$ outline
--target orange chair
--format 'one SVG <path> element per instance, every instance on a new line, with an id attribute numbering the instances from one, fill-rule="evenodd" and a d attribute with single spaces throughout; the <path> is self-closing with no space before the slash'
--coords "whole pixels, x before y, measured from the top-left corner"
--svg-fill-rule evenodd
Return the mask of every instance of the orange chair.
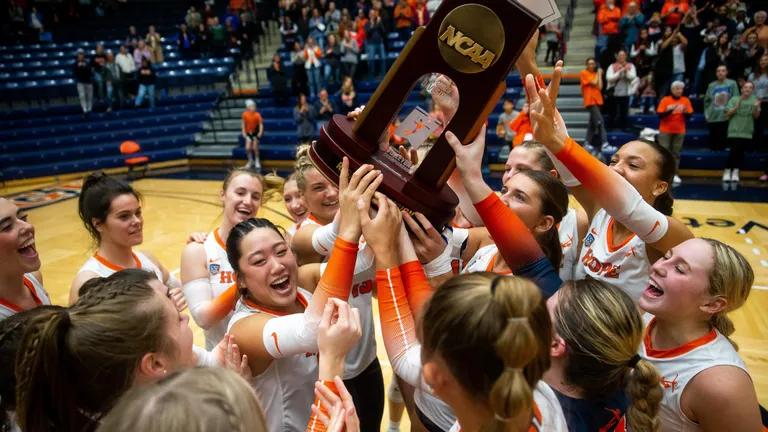
<path id="1" fill-rule="evenodd" d="M 140 154 L 141 148 L 137 142 L 128 140 L 121 143 L 120 146 L 120 152 L 125 158 L 125 164 L 128 168 L 128 176 L 130 180 L 134 168 L 139 167 L 143 167 L 142 176 L 145 174 L 148 166 L 149 157 Z"/>

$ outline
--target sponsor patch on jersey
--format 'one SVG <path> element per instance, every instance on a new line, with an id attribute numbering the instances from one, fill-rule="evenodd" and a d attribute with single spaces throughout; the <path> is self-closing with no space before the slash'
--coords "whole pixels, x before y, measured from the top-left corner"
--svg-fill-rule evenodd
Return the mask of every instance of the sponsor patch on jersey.
<path id="1" fill-rule="evenodd" d="M 220 270 L 220 264 L 211 263 L 210 265 L 209 263 L 209 270 L 212 275 L 218 274 Z"/>
<path id="2" fill-rule="evenodd" d="M 584 244 L 586 247 L 590 247 L 591 245 L 594 241 L 594 237 L 592 233 L 590 233 L 585 237 Z"/>

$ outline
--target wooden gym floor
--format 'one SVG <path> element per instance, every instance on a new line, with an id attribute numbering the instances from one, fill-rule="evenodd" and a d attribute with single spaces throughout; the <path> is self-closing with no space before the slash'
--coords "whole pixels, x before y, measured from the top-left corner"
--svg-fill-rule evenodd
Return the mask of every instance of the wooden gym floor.
<path id="1" fill-rule="evenodd" d="M 755 285 L 747 304 L 732 315 L 736 328 L 735 339 L 740 346 L 740 354 L 747 364 L 754 380 L 760 402 L 768 406 L 768 295 L 768 203 L 753 203 L 677 200 L 675 216 L 688 222 L 697 236 L 712 237 L 733 245 L 749 259 L 756 274 Z M 144 197 L 144 243 L 141 248 L 154 253 L 168 269 L 178 275 L 179 259 L 188 234 L 194 231 L 208 231 L 219 225 L 221 214 L 218 193 L 222 181 L 158 179 L 144 179 L 135 182 L 134 186 Z M 54 303 L 66 305 L 70 283 L 81 265 L 93 251 L 91 242 L 77 215 L 77 199 L 69 199 L 29 211 L 29 218 L 36 228 L 36 244 L 42 259 L 42 270 L 46 287 Z M 258 214 L 286 227 L 290 223 L 279 193 L 264 204 Z M 380 362 L 385 372 L 385 383 L 390 382 L 391 370 L 378 332 Z M 202 331 L 193 324 L 196 343 L 203 345 Z M 406 413 L 401 424 L 401 431 L 410 430 Z M 387 427 L 386 411 L 381 430 Z"/>

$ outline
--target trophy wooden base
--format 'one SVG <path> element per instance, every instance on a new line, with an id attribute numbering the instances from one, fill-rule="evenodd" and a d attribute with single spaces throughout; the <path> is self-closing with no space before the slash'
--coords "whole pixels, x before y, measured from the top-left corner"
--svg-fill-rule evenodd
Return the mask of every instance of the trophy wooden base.
<path id="1" fill-rule="evenodd" d="M 439 230 L 453 218 L 458 199 L 454 192 L 446 185 L 437 190 L 412 175 L 412 164 L 400 156 L 392 147 L 387 152 L 379 150 L 378 143 L 370 143 L 363 141 L 353 131 L 354 121 L 337 114 L 320 130 L 320 139 L 311 146 L 309 156 L 320 172 L 333 183 L 338 185 L 342 159 L 345 155 L 349 160 L 350 175 L 363 164 L 372 164 L 384 174 L 384 179 L 378 190 L 397 203 L 400 208 L 410 212 L 420 212 Z"/>

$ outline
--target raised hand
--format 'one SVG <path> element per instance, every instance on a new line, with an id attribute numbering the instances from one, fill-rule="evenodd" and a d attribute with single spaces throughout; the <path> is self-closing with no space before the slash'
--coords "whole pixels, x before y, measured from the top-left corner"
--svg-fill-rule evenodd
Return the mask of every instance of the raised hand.
<path id="1" fill-rule="evenodd" d="M 359 419 L 351 396 L 340 377 L 336 376 L 333 380 L 339 395 L 337 395 L 321 382 L 315 383 L 315 394 L 322 406 L 330 408 L 327 415 L 320 410 L 317 405 L 312 405 L 312 411 L 317 417 L 326 427 L 328 432 L 360 432 Z"/>
<path id="2" fill-rule="evenodd" d="M 366 201 L 362 199 L 358 201 L 358 210 L 362 228 L 363 235 L 367 243 L 372 249 L 377 260 L 377 262 L 382 261 L 392 262 L 397 265 L 398 236 L 402 219 L 401 213 L 394 203 L 381 193 L 376 192 L 375 197 L 378 203 L 378 211 L 374 218 L 370 218 L 370 201 Z"/>
<path id="3" fill-rule="evenodd" d="M 345 156 L 342 161 L 342 167 L 339 179 L 339 203 L 340 207 L 339 234 L 343 239 L 353 243 L 357 242 L 362 232 L 357 207 L 357 201 L 362 198 L 369 201 L 380 184 L 383 180 L 383 174 L 379 171 L 374 169 L 373 165 L 366 164 L 359 167 L 351 177 L 349 175 L 349 160 Z"/>
<path id="4" fill-rule="evenodd" d="M 540 89 L 537 91 L 533 75 L 526 76 L 525 82 L 527 94 L 530 99 L 530 118 L 532 126 L 534 138 L 548 148 L 552 153 L 556 153 L 561 150 L 567 137 L 564 124 L 556 109 L 556 100 L 559 89 L 562 68 L 558 66 L 555 70 L 552 81 L 548 90 Z"/>
<path id="5" fill-rule="evenodd" d="M 485 143 L 486 127 L 485 124 L 471 143 L 463 145 L 453 133 L 449 131 L 445 134 L 447 140 L 456 155 L 456 165 L 465 183 L 468 179 L 476 180 L 482 178 L 481 166 Z"/>
<path id="6" fill-rule="evenodd" d="M 253 377 L 249 364 L 247 355 L 242 355 L 237 344 L 236 344 L 232 335 L 226 334 L 224 337 L 214 349 L 212 353 L 215 355 L 219 365 L 224 368 L 229 369 L 237 373 L 242 377 L 247 380 Z"/>
<path id="7" fill-rule="evenodd" d="M 328 359 L 340 359 L 343 370 L 343 363 L 347 353 L 357 344 L 362 334 L 359 309 L 350 307 L 348 303 L 342 300 L 335 298 L 329 298 L 325 306 L 321 320 L 318 326 L 318 345 L 319 355 Z"/>
<path id="8" fill-rule="evenodd" d="M 180 312 L 186 309 L 188 305 L 187 304 L 186 299 L 181 288 L 173 288 L 169 290 L 168 295 L 174 304 L 177 310 Z"/>
<path id="9" fill-rule="evenodd" d="M 422 263 L 428 263 L 443 253 L 447 245 L 445 240 L 424 215 L 417 212 L 412 216 L 406 212 L 402 212 L 404 222 L 413 234 L 412 241 L 418 260 Z"/>

